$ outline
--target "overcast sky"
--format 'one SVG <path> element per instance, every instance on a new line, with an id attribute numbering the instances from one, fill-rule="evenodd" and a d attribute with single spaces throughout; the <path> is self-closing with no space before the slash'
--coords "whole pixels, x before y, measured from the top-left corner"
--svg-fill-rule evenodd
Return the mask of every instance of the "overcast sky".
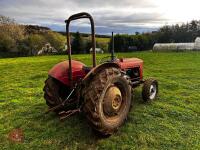
<path id="1" fill-rule="evenodd" d="M 0 14 L 14 18 L 18 23 L 29 24 L 36 24 L 46 26 L 59 31 L 65 31 L 64 20 L 66 19 L 71 15 L 82 11 L 91 13 L 94 18 L 96 27 L 96 32 L 100 34 L 108 34 L 112 31 L 119 33 L 127 33 L 131 34 L 137 31 L 142 32 L 146 32 L 155 30 L 159 28 L 160 26 L 168 24 L 172 24 L 191 21 L 193 19 L 200 20 L 200 0 L 0 0 Z M 82 20 L 77 22 L 73 22 L 71 29 L 73 31 L 89 32 L 90 30 L 87 20 Z"/>

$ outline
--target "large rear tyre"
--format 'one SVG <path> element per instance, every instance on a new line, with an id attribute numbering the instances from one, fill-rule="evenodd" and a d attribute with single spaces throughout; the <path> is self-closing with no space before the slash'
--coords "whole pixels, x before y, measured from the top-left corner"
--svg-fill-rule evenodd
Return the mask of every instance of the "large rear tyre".
<path id="1" fill-rule="evenodd" d="M 45 85 L 43 89 L 44 93 L 44 97 L 46 101 L 46 103 L 50 108 L 58 105 L 62 103 L 62 101 L 66 98 L 69 93 L 69 88 L 68 88 L 60 82 L 57 80 L 49 76 L 45 82 Z"/>
<path id="2" fill-rule="evenodd" d="M 83 111 L 84 111 L 89 122 L 93 128 L 94 129 L 103 135 L 110 135 L 114 132 L 118 130 L 119 127 L 123 124 L 126 119 L 128 115 L 131 104 L 131 88 L 129 85 L 127 80 L 123 77 L 122 77 L 120 72 L 118 69 L 110 67 L 103 70 L 95 76 L 88 87 L 85 87 L 84 91 L 84 100 Z"/>

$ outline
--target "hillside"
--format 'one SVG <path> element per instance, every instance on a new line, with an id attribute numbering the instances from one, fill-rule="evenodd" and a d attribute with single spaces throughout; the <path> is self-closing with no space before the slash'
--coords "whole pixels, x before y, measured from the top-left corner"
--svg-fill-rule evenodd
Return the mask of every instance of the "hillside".
<path id="1" fill-rule="evenodd" d="M 33 33 L 35 34 L 36 33 L 44 33 L 51 30 L 50 28 L 36 25 L 24 25 L 26 32 L 26 33 L 30 34 L 34 34 Z"/>

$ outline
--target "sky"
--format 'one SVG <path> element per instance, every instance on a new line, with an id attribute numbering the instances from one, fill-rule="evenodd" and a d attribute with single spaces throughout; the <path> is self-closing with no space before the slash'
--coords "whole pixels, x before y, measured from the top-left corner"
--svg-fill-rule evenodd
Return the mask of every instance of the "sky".
<path id="1" fill-rule="evenodd" d="M 160 27 L 164 25 L 169 25 L 179 23 L 185 23 L 195 19 L 196 20 L 200 20 L 200 10 L 199 8 L 200 4 L 200 0 L 0 0 L 0 15 L 8 16 L 15 19 L 17 23 L 26 24 L 32 24 L 45 26 L 49 27 L 54 30 L 59 31 L 65 31 L 65 25 L 64 20 L 68 18 L 72 14 L 80 12 L 88 12 L 94 17 L 96 33 L 101 34 L 109 34 L 113 31 L 116 33 L 122 33 L 133 34 L 136 32 L 147 32 L 156 31 Z M 70 28 L 72 32 L 78 31 L 81 32 L 89 33 L 90 31 L 89 21 L 85 19 L 73 22 Z"/>

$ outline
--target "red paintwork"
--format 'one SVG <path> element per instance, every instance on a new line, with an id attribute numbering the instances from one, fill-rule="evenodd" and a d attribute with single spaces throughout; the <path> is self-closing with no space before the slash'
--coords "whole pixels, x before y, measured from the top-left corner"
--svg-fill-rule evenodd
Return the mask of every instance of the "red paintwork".
<path id="1" fill-rule="evenodd" d="M 68 73 L 69 69 L 69 63 L 68 61 L 65 61 L 61 62 L 57 64 L 50 70 L 48 74 L 56 79 L 60 81 L 64 84 L 68 86 L 70 86 L 69 82 L 69 78 L 67 77 L 69 77 Z M 73 81 L 77 81 L 81 78 L 83 78 L 86 74 L 84 70 L 83 71 L 83 67 L 86 65 L 78 61 L 72 60 L 72 77 Z"/>
<path id="2" fill-rule="evenodd" d="M 50 70 L 48 74 L 58 80 L 64 84 L 68 86 L 70 86 L 69 80 L 68 76 L 69 77 L 68 73 L 69 69 L 69 63 L 68 61 L 64 61 L 57 64 Z M 142 81 L 143 75 L 143 62 L 141 59 L 135 58 L 126 58 L 124 59 L 120 59 L 116 62 L 122 70 L 130 69 L 131 68 L 140 67 L 140 78 Z M 85 77 L 87 73 L 85 73 L 87 72 L 83 69 L 86 65 L 78 61 L 72 60 L 72 78 L 74 83 L 78 81 L 80 79 Z M 95 69 L 96 68 L 92 69 L 95 70 Z M 98 65 L 97 67 L 99 67 Z"/>
<path id="3" fill-rule="evenodd" d="M 117 63 L 120 67 L 122 70 L 130 69 L 131 68 L 140 67 L 140 79 L 143 79 L 143 60 L 136 58 L 124 58 L 126 59 L 123 58 L 121 59 L 119 59 L 119 61 Z"/>

